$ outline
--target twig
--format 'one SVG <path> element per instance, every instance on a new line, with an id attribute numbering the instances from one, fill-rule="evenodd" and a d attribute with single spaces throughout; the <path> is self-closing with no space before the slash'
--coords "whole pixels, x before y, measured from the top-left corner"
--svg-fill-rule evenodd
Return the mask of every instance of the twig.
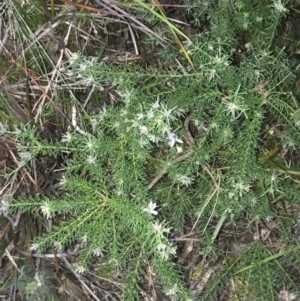
<path id="1" fill-rule="evenodd" d="M 196 238 L 187 238 L 179 237 L 177 238 L 171 239 L 171 241 L 184 241 L 197 242 L 201 240 L 202 239 Z"/>
<path id="2" fill-rule="evenodd" d="M 5 145 L 12 158 L 17 165 L 20 170 L 22 169 L 22 167 L 18 160 L 16 158 L 14 154 L 11 150 L 8 144 L 6 142 Z M 25 169 L 25 173 L 31 182 L 36 186 L 36 184 L 34 180 L 29 173 L 29 172 L 26 171 L 26 169 Z"/>
<path id="3" fill-rule="evenodd" d="M 42 112 L 42 108 L 47 97 L 48 100 L 48 93 L 50 89 L 51 85 L 55 81 L 55 77 L 59 75 L 57 73 L 63 57 L 64 50 L 65 51 L 63 47 L 61 50 L 60 56 L 54 70 L 49 83 L 48 85 L 44 91 L 41 101 L 38 107 L 37 106 L 39 102 L 37 102 L 34 108 L 35 109 L 36 107 L 36 114 L 35 119 L 36 123 L 39 116 Z M 71 23 L 70 23 L 67 34 L 63 42 L 64 42 L 64 46 L 66 46 L 68 42 L 69 37 L 71 28 Z M 53 103 L 55 102 L 51 99 Z"/>
<path id="4" fill-rule="evenodd" d="M 153 34 L 160 39 L 161 39 L 158 35 L 154 33 L 151 29 L 146 26 L 131 14 L 128 13 L 122 9 L 117 5 L 113 4 L 110 0 L 105 0 L 99 1 L 101 0 L 95 0 L 98 4 L 105 8 L 105 12 L 115 16 L 117 16 L 124 20 L 124 19 L 128 18 L 130 20 L 143 28 L 145 32 L 151 35 L 152 34 Z M 59 0 L 62 1 L 67 1 L 65 0 Z"/>
<path id="5" fill-rule="evenodd" d="M 139 55 L 138 47 L 137 44 L 134 33 L 130 24 L 129 22 L 128 25 L 129 30 L 132 40 L 134 47 L 136 56 L 137 55 Z"/>
<path id="6" fill-rule="evenodd" d="M 187 137 L 186 141 L 189 146 L 194 146 L 195 144 L 195 142 L 189 130 L 189 123 L 192 117 L 192 114 L 189 114 L 186 118 L 184 122 L 184 128 L 186 132 L 186 137 Z M 148 186 L 147 188 L 150 190 L 166 173 L 168 171 L 164 170 L 154 178 Z M 191 151 L 179 157 L 174 160 L 174 163 L 178 163 L 181 162 L 190 157 L 193 152 Z"/>
<path id="7" fill-rule="evenodd" d="M 15 261 L 9 252 L 7 248 L 6 247 L 5 253 L 9 260 L 15 267 L 18 271 L 19 273 L 21 272 L 17 265 Z"/>
<path id="8" fill-rule="evenodd" d="M 29 253 L 20 249 L 21 248 L 16 247 L 16 248 L 22 255 L 35 257 L 38 258 L 52 258 L 59 257 L 59 258 L 63 257 L 74 256 L 79 254 L 83 251 L 77 251 L 64 253 L 48 254 L 47 254 Z"/>
<path id="9" fill-rule="evenodd" d="M 2 53 L 3 47 L 4 47 L 9 36 L 9 33 L 10 27 L 7 23 L 4 36 L 1 42 L 1 39 L 0 42 L 0 53 Z"/>
<path id="10" fill-rule="evenodd" d="M 147 188 L 150 190 L 163 176 L 166 172 L 167 171 L 164 171 L 162 172 L 154 178 L 148 186 Z"/>
<path id="11" fill-rule="evenodd" d="M 12 217 L 8 216 L 10 215 L 5 216 L 10 222 L 14 230 L 15 230 L 15 229 L 18 225 L 20 220 L 21 214 L 21 212 L 18 212 L 17 216 L 15 221 L 13 221 Z"/>
<path id="12" fill-rule="evenodd" d="M 71 111 L 72 115 L 71 118 L 72 120 L 72 124 L 75 130 L 81 134 L 85 136 L 87 136 L 90 134 L 81 129 L 80 128 L 77 124 L 76 115 L 76 108 L 73 104 L 72 109 L 72 113 Z"/>
<path id="13" fill-rule="evenodd" d="M 220 192 L 220 180 L 218 184 L 208 168 L 204 163 L 202 166 L 203 170 L 204 170 L 208 173 L 212 180 L 215 186 L 217 191 Z"/>
<path id="14" fill-rule="evenodd" d="M 215 189 L 214 192 L 207 197 L 209 198 L 207 198 L 205 203 L 202 207 L 201 211 L 198 213 L 197 214 L 197 218 L 191 230 L 191 232 L 193 232 L 202 214 L 202 213 L 205 209 L 208 204 L 214 196 L 217 191 Z"/>
<path id="15" fill-rule="evenodd" d="M 66 258 L 67 257 L 63 256 L 61 258 L 62 260 L 70 270 L 77 279 L 81 284 L 89 293 L 96 301 L 101 301 L 88 286 L 82 279 L 82 277 L 77 273 L 69 262 Z"/>
<path id="16" fill-rule="evenodd" d="M 191 133 L 190 132 L 189 128 L 189 124 L 192 118 L 193 114 L 191 114 L 193 113 L 189 114 L 186 118 L 184 122 L 184 129 L 186 133 L 186 139 L 187 137 L 186 142 L 187 142 L 189 146 L 194 146 L 195 144 L 194 138 L 193 137 Z"/>
<path id="17" fill-rule="evenodd" d="M 150 190 L 164 175 L 165 173 L 166 175 L 167 170 L 163 170 L 160 174 L 155 177 L 148 186 L 147 188 Z M 188 152 L 190 153 L 187 153 L 179 157 L 174 160 L 174 163 L 178 163 L 185 160 L 186 159 L 191 156 L 192 152 Z"/>

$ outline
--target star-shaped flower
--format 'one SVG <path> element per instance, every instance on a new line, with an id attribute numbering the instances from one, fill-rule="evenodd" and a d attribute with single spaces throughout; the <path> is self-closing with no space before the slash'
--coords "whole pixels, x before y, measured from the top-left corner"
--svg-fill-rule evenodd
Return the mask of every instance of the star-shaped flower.
<path id="1" fill-rule="evenodd" d="M 165 138 L 170 141 L 168 143 L 170 147 L 172 147 L 177 143 L 182 143 L 184 142 L 180 139 L 179 139 L 177 135 L 173 133 L 171 133 Z"/>
<path id="2" fill-rule="evenodd" d="M 144 211 L 154 215 L 156 215 L 159 213 L 155 210 L 156 206 L 157 208 L 156 203 L 154 203 L 151 201 L 150 201 L 146 209 L 145 207 L 143 210 Z"/>

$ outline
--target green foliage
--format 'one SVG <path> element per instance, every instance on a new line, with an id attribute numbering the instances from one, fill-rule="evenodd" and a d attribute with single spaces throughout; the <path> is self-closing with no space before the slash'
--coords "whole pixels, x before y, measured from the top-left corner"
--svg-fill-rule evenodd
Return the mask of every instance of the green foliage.
<path id="1" fill-rule="evenodd" d="M 26 295 L 27 299 L 31 301 L 40 300 L 45 300 L 53 295 L 52 287 L 51 282 L 53 278 L 54 274 L 52 269 L 43 262 L 39 270 L 35 270 L 30 264 L 25 264 L 22 268 L 21 273 L 18 279 L 18 288 L 22 295 Z"/>
<path id="2" fill-rule="evenodd" d="M 184 74 L 180 68 L 145 68 L 132 64 L 117 65 L 100 62 L 93 58 L 75 54 L 61 71 L 66 82 L 80 80 L 82 85 L 100 89 L 109 87 L 112 103 L 90 113 L 77 104 L 78 114 L 73 113 L 72 122 L 60 141 L 51 142 L 40 139 L 31 129 L 24 127 L 14 131 L 6 129 L 5 135 L 20 142 L 19 160 L 30 169 L 32 160 L 42 155 L 67 157 L 64 175 L 59 181 L 64 194 L 60 197 L 28 196 L 11 200 L 5 213 L 28 212 L 42 215 L 48 219 L 61 219 L 62 221 L 33 242 L 32 249 L 42 253 L 55 246 L 59 252 L 74 243 L 80 244 L 81 253 L 77 261 L 77 271 L 84 274 L 95 259 L 101 257 L 112 269 L 125 275 L 124 301 L 139 300 L 138 294 L 147 261 L 153 266 L 166 293 L 178 295 L 179 300 L 190 300 L 191 295 L 185 286 L 173 260 L 177 250 L 170 240 L 170 230 L 180 234 L 188 217 L 194 221 L 197 232 L 203 235 L 202 253 L 208 258 L 212 253 L 216 237 L 211 224 L 212 219 L 236 223 L 246 215 L 250 222 L 266 221 L 276 217 L 276 198 L 297 202 L 297 187 L 292 183 L 293 175 L 269 167 L 262 158 L 264 153 L 275 150 L 275 142 L 262 139 L 266 128 L 270 128 L 275 119 L 280 124 L 289 142 L 277 137 L 292 152 L 299 151 L 299 136 L 298 103 L 290 89 L 300 72 L 292 68 L 283 50 L 276 47 L 275 42 L 278 26 L 287 11 L 281 1 L 240 1 L 199 1 L 200 7 L 187 9 L 195 24 L 210 23 L 208 30 L 193 38 L 187 49 L 196 68 L 186 67 Z M 201 300 L 211 300 L 211 296 L 217 296 L 232 278 L 245 289 L 244 300 L 254 300 L 263 296 L 263 300 L 274 300 L 285 284 L 297 294 L 296 279 L 288 274 L 291 264 L 300 265 L 296 249 L 292 247 L 279 258 L 271 257 L 277 252 L 256 241 L 241 256 L 229 258 L 214 277 L 214 283 L 204 292 Z M 195 144 L 189 142 L 183 123 L 190 113 L 198 132 L 194 134 Z M 280 160 L 282 164 L 290 153 L 282 152 Z M 35 287 L 28 283 L 26 290 L 34 291 Z M 281 230 L 285 237 L 286 223 Z M 197 2 L 185 0 L 187 5 Z M 150 184 L 158 176 L 159 182 Z"/>

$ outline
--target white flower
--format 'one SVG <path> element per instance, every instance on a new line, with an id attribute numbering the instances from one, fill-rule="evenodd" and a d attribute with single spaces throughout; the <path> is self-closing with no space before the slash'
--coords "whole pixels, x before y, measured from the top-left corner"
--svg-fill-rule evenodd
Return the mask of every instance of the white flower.
<path id="1" fill-rule="evenodd" d="M 155 232 L 156 232 L 156 236 L 159 238 L 163 238 L 164 237 L 164 233 L 168 233 L 170 232 L 170 228 L 166 228 L 162 225 L 164 224 L 160 224 L 156 221 L 152 226 Z"/>
<path id="2" fill-rule="evenodd" d="M 114 258 L 113 258 L 109 260 L 108 263 L 114 265 L 112 266 L 118 267 L 120 264 L 118 260 Z"/>
<path id="3" fill-rule="evenodd" d="M 99 249 L 101 248 L 97 248 L 93 250 L 93 254 L 95 257 L 99 257 L 99 256 L 103 257 L 104 256 L 101 250 Z"/>
<path id="4" fill-rule="evenodd" d="M 260 51 L 259 52 L 260 56 L 263 58 L 267 57 L 272 53 L 270 52 L 265 51 L 267 50 L 262 50 Z M 257 60 L 259 60 L 258 57 Z"/>
<path id="5" fill-rule="evenodd" d="M 106 108 L 102 108 L 104 109 L 100 111 L 98 115 L 98 117 L 99 121 L 103 121 L 107 115 L 107 111 Z"/>
<path id="6" fill-rule="evenodd" d="M 274 182 L 275 184 L 278 183 L 279 179 L 278 174 L 277 176 L 274 172 L 273 174 L 272 172 L 271 179 L 270 178 L 271 182 Z"/>
<path id="7" fill-rule="evenodd" d="M 241 114 L 244 114 L 247 119 L 247 116 L 245 112 L 249 109 L 248 108 L 246 105 L 234 103 L 235 102 L 227 102 L 226 100 L 225 104 L 227 107 L 228 108 L 224 110 L 229 112 L 228 113 L 227 115 L 231 114 L 233 118 L 237 118 L 240 117 Z M 239 115 L 237 117 L 235 116 L 238 111 L 239 113 Z"/>
<path id="8" fill-rule="evenodd" d="M 276 0 L 278 1 L 274 1 L 274 3 L 273 7 L 280 13 L 284 13 L 289 11 L 288 9 L 284 7 L 284 6 L 281 2 L 281 0 Z"/>
<path id="9" fill-rule="evenodd" d="M 168 144 L 171 148 L 172 147 L 177 143 L 182 143 L 184 142 L 180 139 L 179 139 L 177 135 L 173 133 L 169 133 L 169 135 L 165 138 L 170 141 L 168 143 Z"/>
<path id="10" fill-rule="evenodd" d="M 151 110 L 147 112 L 147 117 L 148 119 L 152 119 L 154 116 L 154 112 Z"/>
<path id="11" fill-rule="evenodd" d="M 165 250 L 169 247 L 165 244 L 163 244 L 161 243 L 157 245 L 157 250 L 160 252 L 166 251 Z"/>
<path id="12" fill-rule="evenodd" d="M 122 97 L 122 101 L 128 105 L 130 102 L 133 95 L 134 90 L 133 92 L 133 90 L 130 91 L 126 89 L 125 91 L 119 91 L 119 95 Z"/>
<path id="13" fill-rule="evenodd" d="M 240 183 L 237 183 L 233 185 L 235 188 L 234 190 L 238 193 L 241 198 L 243 196 L 245 192 L 249 192 L 250 188 L 250 185 L 246 185 L 242 182 L 238 182 Z"/>
<path id="14" fill-rule="evenodd" d="M 232 102 L 228 102 L 226 103 L 227 107 L 227 110 L 231 113 L 233 118 L 235 117 L 235 113 L 237 109 L 238 111 L 239 107 L 234 103 Z"/>
<path id="15" fill-rule="evenodd" d="M 80 54 L 78 52 L 74 52 L 73 54 L 72 52 L 69 58 L 69 63 L 72 65 L 80 56 Z"/>
<path id="16" fill-rule="evenodd" d="M 176 283 L 172 288 L 167 291 L 166 294 L 168 296 L 173 296 L 177 294 L 178 292 L 178 287 Z"/>
<path id="17" fill-rule="evenodd" d="M 141 133 L 142 134 L 148 135 L 146 134 L 148 134 L 148 130 L 146 126 L 140 126 L 139 129 Z"/>
<path id="18" fill-rule="evenodd" d="M 127 110 L 126 109 L 122 109 L 120 112 L 120 116 L 125 116 L 127 114 Z M 126 122 L 126 119 L 125 120 Z M 128 119 L 127 118 L 127 120 L 128 120 Z"/>
<path id="19" fill-rule="evenodd" d="M 115 128 L 119 128 L 120 126 L 120 122 L 118 121 L 116 121 L 113 126 Z"/>
<path id="20" fill-rule="evenodd" d="M 164 122 L 163 117 L 164 116 L 160 115 L 156 117 L 155 120 L 156 125 L 159 127 L 163 126 Z"/>
<path id="21" fill-rule="evenodd" d="M 170 246 L 161 243 L 157 245 L 157 249 L 161 256 L 163 260 L 168 260 L 170 256 L 171 255 L 175 255 L 176 253 L 176 247 Z"/>
<path id="22" fill-rule="evenodd" d="M 87 66 L 87 64 L 85 63 L 80 63 L 79 66 L 79 71 L 83 71 L 84 72 L 86 70 Z"/>
<path id="23" fill-rule="evenodd" d="M 47 219 L 50 219 L 51 217 L 51 209 L 49 203 L 45 202 L 44 201 L 44 205 L 41 206 L 41 210 L 44 215 Z"/>
<path id="24" fill-rule="evenodd" d="M 209 80 L 212 80 L 217 74 L 215 69 L 211 69 L 213 70 L 210 70 L 209 75 Z"/>
<path id="25" fill-rule="evenodd" d="M 245 20 L 243 24 L 243 29 L 247 30 L 249 27 L 249 21 L 247 20 Z"/>
<path id="26" fill-rule="evenodd" d="M 9 207 L 9 204 L 7 200 L 2 200 L 0 204 L 0 212 L 2 212 L 2 213 L 6 211 Z"/>
<path id="27" fill-rule="evenodd" d="M 19 136 L 21 134 L 21 130 L 19 128 L 15 127 L 14 130 L 13 134 L 17 136 Z"/>
<path id="28" fill-rule="evenodd" d="M 83 79 L 83 84 L 88 85 L 93 85 L 94 83 L 94 77 L 91 75 Z M 82 74 L 78 74 L 77 78 L 78 77 L 83 77 Z"/>
<path id="29" fill-rule="evenodd" d="M 151 201 L 150 201 L 146 209 L 145 207 L 143 210 L 144 211 L 154 215 L 156 215 L 159 213 L 155 210 L 156 206 L 157 208 L 156 203 L 154 203 Z"/>
<path id="30" fill-rule="evenodd" d="M 256 205 L 258 201 L 257 198 L 253 198 L 251 201 L 251 202 L 253 206 Z"/>
<path id="31" fill-rule="evenodd" d="M 88 238 L 86 234 L 84 236 L 80 238 L 81 242 L 80 246 L 83 247 L 85 245 L 86 245 Z"/>
<path id="32" fill-rule="evenodd" d="M 54 242 L 54 246 L 57 251 L 57 252 L 61 253 L 62 251 L 62 246 L 61 242 Z"/>
<path id="33" fill-rule="evenodd" d="M 70 133 L 71 132 L 67 132 L 67 133 L 62 135 L 62 137 L 61 142 L 65 142 L 69 143 L 70 142 L 72 137 Z"/>
<path id="34" fill-rule="evenodd" d="M 159 98 L 157 98 L 156 102 L 152 104 L 151 108 L 152 107 L 154 109 L 159 108 L 160 104 L 159 103 Z"/>
<path id="35" fill-rule="evenodd" d="M 36 272 L 34 278 L 36 281 L 37 286 L 42 286 L 43 282 L 42 284 L 42 279 L 39 274 L 40 273 Z"/>
<path id="36" fill-rule="evenodd" d="M 117 189 L 116 191 L 116 195 L 119 196 L 123 196 L 124 195 L 124 191 L 121 189 Z"/>
<path id="37" fill-rule="evenodd" d="M 268 216 L 266 217 L 265 218 L 266 222 L 270 222 L 273 218 L 274 217 Z"/>
<path id="38" fill-rule="evenodd" d="M 240 182 L 241 183 L 237 183 L 236 186 L 240 191 L 244 191 L 248 192 L 250 189 L 250 185 L 245 185 L 244 183 Z"/>
<path id="39" fill-rule="evenodd" d="M 217 129 L 218 128 L 218 124 L 214 122 L 212 123 L 211 123 L 210 127 L 213 129 Z"/>
<path id="40" fill-rule="evenodd" d="M 183 185 L 188 186 L 192 184 L 193 179 L 188 177 L 184 175 L 178 175 L 175 177 L 175 181 Z"/>
<path id="41" fill-rule="evenodd" d="M 3 124 L 0 122 L 0 134 L 4 134 L 6 131 L 6 130 Z"/>
<path id="42" fill-rule="evenodd" d="M 77 273 L 81 274 L 85 272 L 86 272 L 86 268 L 77 264 L 74 264 L 75 270 Z"/>
<path id="43" fill-rule="evenodd" d="M 31 159 L 32 157 L 30 153 L 28 152 L 19 152 L 18 154 L 22 161 L 27 161 Z"/>
<path id="44" fill-rule="evenodd" d="M 222 62 L 223 58 L 221 57 L 222 56 L 216 55 L 214 59 L 217 65 L 218 64 L 222 64 Z"/>
<path id="45" fill-rule="evenodd" d="M 133 120 L 132 123 L 132 127 L 136 128 L 139 127 L 139 123 L 135 120 Z M 128 130 L 129 132 L 131 129 L 131 127 L 129 127 Z"/>
<path id="46" fill-rule="evenodd" d="M 172 109 L 167 110 L 164 106 L 163 108 L 163 116 L 167 119 L 169 119 L 169 116 L 170 118 L 172 111 L 176 108 Z"/>
<path id="47" fill-rule="evenodd" d="M 156 233 L 158 237 L 163 237 L 163 233 L 164 231 L 163 226 L 156 221 L 152 226 L 153 226 L 154 230 Z"/>
<path id="48" fill-rule="evenodd" d="M 140 120 L 144 117 L 144 114 L 142 113 L 138 113 L 136 116 L 137 119 Z"/>
<path id="49" fill-rule="evenodd" d="M 62 175 L 60 178 L 59 182 L 60 186 L 61 186 L 67 183 L 67 181 L 65 177 L 65 175 Z"/>
<path id="50" fill-rule="evenodd" d="M 284 288 L 279 292 L 278 296 L 278 300 L 283 301 L 293 301 L 297 299 L 297 295 L 296 294 L 289 291 Z"/>
<path id="51" fill-rule="evenodd" d="M 168 125 L 164 125 L 162 129 L 162 131 L 163 133 L 169 135 L 167 136 L 171 135 L 171 131 L 169 126 Z M 156 123 L 158 123 L 157 120 L 156 118 Z"/>
<path id="52" fill-rule="evenodd" d="M 143 148 L 149 144 L 149 141 L 146 140 L 142 138 L 141 137 L 139 141 L 139 145 L 142 149 Z"/>
<path id="53" fill-rule="evenodd" d="M 70 70 L 66 70 L 65 68 L 61 68 L 58 70 L 62 73 L 64 73 L 64 76 L 68 78 L 72 78 L 73 76 L 73 72 Z"/>
<path id="54" fill-rule="evenodd" d="M 159 138 L 154 135 L 150 134 L 151 135 L 148 135 L 149 140 L 154 143 L 157 143 L 159 140 Z"/>
<path id="55" fill-rule="evenodd" d="M 37 244 L 32 244 L 30 248 L 31 251 L 36 251 L 39 247 L 39 245 Z"/>
<path id="56" fill-rule="evenodd" d="M 234 192 L 230 192 L 228 195 L 230 200 L 231 199 L 234 197 L 234 194 L 235 196 Z"/>
<path id="57" fill-rule="evenodd" d="M 183 151 L 182 147 L 176 145 L 176 150 L 178 154 L 183 152 Z"/>
<path id="58" fill-rule="evenodd" d="M 98 124 L 98 121 L 94 118 L 93 117 L 90 121 L 91 125 L 93 130 L 95 131 Z"/>
<path id="59" fill-rule="evenodd" d="M 226 208 L 225 211 L 226 214 L 232 213 L 233 210 L 230 208 Z"/>
<path id="60" fill-rule="evenodd" d="M 87 159 L 87 162 L 92 165 L 93 163 L 94 165 L 96 161 L 96 157 L 94 156 L 89 155 Z"/>

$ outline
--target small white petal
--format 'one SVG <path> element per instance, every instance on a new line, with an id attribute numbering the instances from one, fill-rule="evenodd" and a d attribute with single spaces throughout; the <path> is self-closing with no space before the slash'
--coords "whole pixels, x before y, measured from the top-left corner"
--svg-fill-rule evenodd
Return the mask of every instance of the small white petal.
<path id="1" fill-rule="evenodd" d="M 62 135 L 62 137 L 61 142 L 65 142 L 69 143 L 70 142 L 72 137 L 70 133 L 68 131 L 67 133 Z"/>
<path id="2" fill-rule="evenodd" d="M 59 242 L 54 242 L 54 246 L 57 252 L 61 253 L 62 251 L 62 244 Z"/>
<path id="3" fill-rule="evenodd" d="M 20 158 L 24 161 L 25 160 L 26 161 L 31 159 L 32 157 L 30 153 L 28 152 L 19 152 L 18 154 Z"/>
<path id="4" fill-rule="evenodd" d="M 86 272 L 86 268 L 77 264 L 74 264 L 75 270 L 77 272 L 80 274 L 85 273 Z"/>
<path id="5" fill-rule="evenodd" d="M 169 141 L 168 145 L 171 147 L 172 147 L 177 143 L 183 143 L 183 141 L 177 137 L 177 135 L 173 133 L 168 133 L 170 134 L 166 137 L 167 141 L 168 139 Z"/>
<path id="6" fill-rule="evenodd" d="M 31 251 L 36 251 L 39 247 L 39 245 L 37 244 L 32 244 L 30 248 Z"/>
<path id="7" fill-rule="evenodd" d="M 182 153 L 183 151 L 182 147 L 176 146 L 177 153 Z"/>
<path id="8" fill-rule="evenodd" d="M 155 210 L 156 206 L 157 208 L 156 203 L 154 203 L 151 201 L 150 201 L 146 209 L 145 207 L 143 210 L 144 211 L 154 215 L 156 215 L 159 213 Z"/>
<path id="9" fill-rule="evenodd" d="M 6 130 L 3 124 L 0 122 L 0 134 L 4 134 L 6 131 Z"/>
<path id="10" fill-rule="evenodd" d="M 96 160 L 96 157 L 89 155 L 87 159 L 87 162 L 92 165 L 95 164 Z"/>
<path id="11" fill-rule="evenodd" d="M 43 214 L 47 219 L 51 219 L 51 209 L 49 203 L 45 202 L 44 201 L 44 205 L 41 206 L 41 210 Z"/>

